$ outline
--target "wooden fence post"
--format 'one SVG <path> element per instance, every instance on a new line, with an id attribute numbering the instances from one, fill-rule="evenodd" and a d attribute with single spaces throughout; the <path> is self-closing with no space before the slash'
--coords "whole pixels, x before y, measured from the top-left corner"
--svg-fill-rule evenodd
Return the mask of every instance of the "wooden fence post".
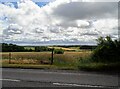
<path id="1" fill-rule="evenodd" d="M 51 60 L 51 66 L 53 64 L 53 60 L 54 60 L 53 56 L 54 52 L 54 48 L 52 48 Z"/>
<path id="2" fill-rule="evenodd" d="M 9 53 L 9 64 L 11 64 L 11 53 Z"/>

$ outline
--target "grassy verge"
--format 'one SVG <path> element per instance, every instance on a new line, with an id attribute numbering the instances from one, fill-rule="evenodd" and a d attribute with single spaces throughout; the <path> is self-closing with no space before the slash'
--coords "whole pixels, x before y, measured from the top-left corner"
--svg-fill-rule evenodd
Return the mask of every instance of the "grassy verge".
<path id="1" fill-rule="evenodd" d="M 29 69 L 54 69 L 67 70 L 73 70 L 78 69 L 73 66 L 60 66 L 54 65 L 50 65 L 46 64 L 48 65 L 44 65 L 40 64 L 42 65 L 29 64 L 2 64 L 1 67 L 4 68 L 21 68 L 26 69 L 24 68 Z"/>
<path id="2" fill-rule="evenodd" d="M 51 69 L 66 70 L 76 70 L 91 71 L 119 71 L 120 69 L 119 70 L 120 66 L 120 63 L 79 63 L 79 67 L 78 65 L 74 66 L 76 65 L 66 65 L 62 64 L 64 65 L 60 64 L 62 65 L 58 64 L 51 65 L 45 64 L 47 65 L 43 64 L 44 65 L 40 64 L 38 65 L 36 64 L 4 64 L 0 65 L 0 67 L 5 68 L 16 68 L 31 69 Z"/>
<path id="3" fill-rule="evenodd" d="M 80 70 L 93 71 L 119 71 L 120 69 L 119 70 L 120 66 L 120 62 L 116 63 L 96 63 L 90 62 L 92 63 L 80 63 L 78 67 Z"/>
<path id="4" fill-rule="evenodd" d="M 87 64 L 88 63 L 84 64 L 79 64 L 79 66 L 78 67 L 74 66 L 68 66 L 64 65 L 66 66 L 60 65 L 42 65 L 28 64 L 2 64 L 2 66 L 0 67 L 5 68 L 19 68 L 34 69 L 53 69 L 68 70 L 76 70 L 80 69 L 78 70 L 92 71 L 116 71 L 120 70 L 119 67 L 120 69 L 120 63 L 91 63 Z"/>

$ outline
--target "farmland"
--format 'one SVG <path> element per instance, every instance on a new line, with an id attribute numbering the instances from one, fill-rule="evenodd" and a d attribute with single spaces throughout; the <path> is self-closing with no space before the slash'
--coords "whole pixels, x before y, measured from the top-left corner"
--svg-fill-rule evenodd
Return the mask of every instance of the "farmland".
<path id="1" fill-rule="evenodd" d="M 97 46 L 77 45 L 63 46 L 65 45 L 59 46 L 24 46 L 20 46 L 13 44 L 9 44 L 3 43 L 2 46 L 2 51 L 0 54 L 2 56 L 2 60 L 0 60 L 0 63 L 2 63 L 2 67 L 12 67 L 10 66 L 17 68 L 15 67 L 30 68 L 50 68 L 55 69 L 53 68 L 68 69 L 73 69 L 98 70 L 118 70 L 120 62 L 119 59 L 119 42 L 117 41 L 113 42 L 115 41 L 110 40 L 110 43 L 109 40 L 111 38 L 107 37 L 106 37 L 108 40 L 101 39 L 105 41 L 105 44 L 101 44 L 103 41 Z M 112 45 L 114 46 L 111 46 Z"/>
<path id="2" fill-rule="evenodd" d="M 1 53 L 0 53 L 2 56 L 2 61 L 1 61 L 3 65 L 11 64 L 26 65 L 26 64 L 29 65 L 29 64 L 36 65 L 46 65 L 46 64 L 41 64 L 41 60 L 42 61 L 50 62 L 51 56 L 51 52 L 11 52 L 11 58 L 10 60 L 9 53 L 10 52 L 3 52 Z M 91 53 L 91 51 L 75 52 L 69 52 L 65 51 L 64 54 L 54 54 L 54 61 L 53 65 L 55 66 L 62 67 L 75 67 L 73 68 L 77 67 L 77 65 L 79 61 L 80 58 L 84 58 L 90 55 Z M 47 66 L 48 65 L 50 64 L 47 64 Z"/>

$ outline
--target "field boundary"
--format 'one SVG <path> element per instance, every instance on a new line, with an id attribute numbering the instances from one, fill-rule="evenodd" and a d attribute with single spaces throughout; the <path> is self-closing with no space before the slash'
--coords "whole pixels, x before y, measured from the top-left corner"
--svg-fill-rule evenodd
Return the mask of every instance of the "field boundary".
<path id="1" fill-rule="evenodd" d="M 54 71 L 59 70 L 57 71 L 61 70 L 68 71 L 73 71 L 80 72 L 81 71 L 82 72 L 86 72 L 91 73 L 89 72 L 100 74 L 105 74 L 110 75 L 108 74 L 113 75 L 119 75 L 120 74 L 119 70 L 96 70 L 92 69 L 88 70 L 89 69 L 82 69 L 76 68 L 72 67 L 74 68 L 70 67 L 72 68 L 68 67 L 60 67 L 53 65 L 24 65 L 10 64 L 6 64 L 8 65 L 2 64 L 4 65 L 0 66 L 0 68 L 10 68 L 23 69 L 34 69 L 47 70 L 56 70 Z"/>
<path id="2" fill-rule="evenodd" d="M 0 66 L 2 68 L 15 68 L 28 69 L 49 69 L 62 70 L 79 70 L 77 68 L 71 67 L 61 67 L 53 65 L 39 65 L 25 64 L 21 64 L 23 65 L 17 64 L 2 64 L 2 66 Z"/>

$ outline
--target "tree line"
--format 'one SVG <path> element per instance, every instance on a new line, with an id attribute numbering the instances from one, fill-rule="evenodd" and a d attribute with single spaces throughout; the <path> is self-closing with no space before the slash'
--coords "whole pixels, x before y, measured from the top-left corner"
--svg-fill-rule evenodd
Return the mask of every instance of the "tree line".
<path id="1" fill-rule="evenodd" d="M 1 46 L 2 44 L 2 52 L 20 52 L 25 51 L 25 48 L 22 46 L 20 46 L 13 44 L 2 43 Z"/>
<path id="2" fill-rule="evenodd" d="M 51 51 L 51 48 L 49 48 L 46 46 L 35 46 L 25 48 L 27 47 L 25 46 L 19 46 L 15 44 L 10 44 L 12 43 L 9 44 L 5 43 L 1 43 L 0 45 L 2 45 L 2 52 L 40 52 L 47 51 Z M 79 45 L 80 49 L 94 49 L 97 47 L 95 46 L 91 46 L 87 45 L 89 46 L 85 45 Z M 63 50 L 59 49 L 58 51 L 57 49 L 53 52 L 58 53 L 64 53 Z M 72 47 L 76 47 L 74 46 L 60 46 L 63 47 L 67 48 Z M 78 45 L 77 46 L 78 48 Z M 59 47 L 59 46 L 58 45 L 58 47 Z M 32 50 L 32 48 L 33 48 L 33 49 Z"/>
<path id="3" fill-rule="evenodd" d="M 51 51 L 51 49 L 46 46 L 35 46 L 34 49 L 28 48 L 30 49 L 28 49 L 23 46 L 19 46 L 15 44 L 10 44 L 12 43 L 9 44 L 5 43 L 1 43 L 0 45 L 2 45 L 2 52 L 38 52 L 47 51 Z"/>

